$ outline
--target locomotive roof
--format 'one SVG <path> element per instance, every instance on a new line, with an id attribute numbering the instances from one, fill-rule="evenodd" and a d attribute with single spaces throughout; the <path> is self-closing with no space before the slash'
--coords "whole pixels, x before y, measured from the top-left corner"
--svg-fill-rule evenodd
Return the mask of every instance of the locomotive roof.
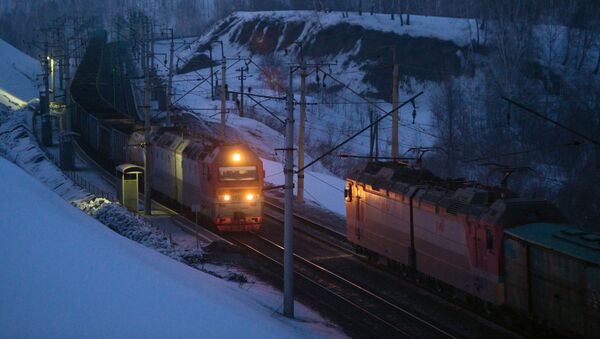
<path id="1" fill-rule="evenodd" d="M 600 266 L 600 234 L 586 231 L 571 225 L 561 224 L 535 223 L 512 228 L 505 231 L 505 233 L 514 238 L 519 239 L 538 246 L 559 252 L 568 256 L 573 257 L 594 265 Z"/>
<path id="2" fill-rule="evenodd" d="M 201 159 L 205 157 L 213 150 L 215 146 L 212 142 L 205 140 L 199 139 L 195 139 L 191 141 L 183 151 L 183 154 L 187 157 L 193 159 Z"/>
<path id="3" fill-rule="evenodd" d="M 469 204 L 476 205 L 488 205 L 500 196 L 500 189 L 493 187 L 485 186 L 462 179 L 443 179 L 436 176 L 428 170 L 413 168 L 401 163 L 391 162 L 369 162 L 353 169 L 347 177 L 369 185 L 376 189 L 383 188 L 390 191 L 402 194 L 406 194 L 412 186 L 422 186 L 425 190 L 420 193 L 420 197 L 424 199 L 441 203 L 443 205 L 450 205 L 452 201 L 458 202 L 461 206 L 456 206 L 460 209 Z"/>

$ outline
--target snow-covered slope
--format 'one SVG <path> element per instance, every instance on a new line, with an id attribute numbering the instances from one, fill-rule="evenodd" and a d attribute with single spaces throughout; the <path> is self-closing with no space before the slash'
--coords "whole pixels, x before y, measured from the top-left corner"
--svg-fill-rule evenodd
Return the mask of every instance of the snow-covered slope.
<path id="1" fill-rule="evenodd" d="M 311 323 L 296 323 L 281 317 L 256 295 L 186 266 L 118 235 L 64 201 L 10 162 L 0 157 L 0 174 L 4 199 L 0 199 L 0 228 L 3 235 L 0 240 L 0 263 L 3 277 L 0 281 L 0 337 L 104 337 L 119 338 L 142 337 L 146 338 L 243 337 L 277 338 L 288 337 L 314 337 L 320 334 Z"/>
<path id="2" fill-rule="evenodd" d="M 283 97 L 287 86 L 287 63 L 298 62 L 300 50 L 296 42 L 303 42 L 302 54 L 308 63 L 323 62 L 329 64 L 318 69 L 309 66 L 306 125 L 306 158 L 313 159 L 369 124 L 369 107 L 364 99 L 353 92 L 359 92 L 373 102 L 373 114 L 378 115 L 390 110 L 392 53 L 389 46 L 397 45 L 396 56 L 401 68 L 402 83 L 400 93 L 401 101 L 436 84 L 442 74 L 463 74 L 463 56 L 473 35 L 474 22 L 462 19 L 411 16 L 411 24 L 402 26 L 397 17 L 394 22 L 386 15 L 353 15 L 344 19 L 341 13 L 317 13 L 310 11 L 280 11 L 276 12 L 237 12 L 214 25 L 213 29 L 193 42 L 187 39 L 176 41 L 178 73 L 174 82 L 177 105 L 214 126 L 214 130 L 218 134 L 219 110 L 219 93 L 211 101 L 209 50 L 212 46 L 216 77 L 220 82 L 220 47 L 218 42 L 222 41 L 227 63 L 227 83 L 230 91 L 240 91 L 240 68 L 245 67 L 244 91 L 262 95 Z M 250 144 L 267 163 L 267 181 L 277 184 L 280 180 L 282 156 L 273 150 L 283 147 L 283 126 L 279 120 L 285 120 L 285 101 L 258 97 L 257 102 L 245 97 L 243 118 L 235 99 L 227 100 L 227 140 L 241 140 Z M 370 133 L 365 132 L 336 152 L 317 163 L 305 177 L 307 198 L 341 215 L 345 214 L 342 194 L 344 186 L 343 176 L 356 160 L 339 160 L 339 153 L 365 155 L 369 153 Z M 415 117 L 411 104 L 400 111 L 400 129 L 399 140 L 401 153 L 414 146 L 430 146 L 434 142 L 428 93 L 416 101 Z M 389 156 L 391 141 L 391 119 L 385 119 L 379 126 L 379 156 Z M 168 41 L 157 43 L 156 50 L 161 55 L 168 55 Z M 294 77 L 295 101 L 300 101 L 299 93 L 300 79 L 297 71 Z M 295 105 L 295 122 L 299 121 L 299 106 Z M 160 73 L 166 74 L 166 69 L 162 64 L 158 65 Z M 331 177 L 332 172 L 341 179 Z"/>
<path id="3" fill-rule="evenodd" d="M 474 39 L 475 21 L 463 19 L 411 16 L 411 25 L 400 25 L 398 18 L 391 20 L 389 16 L 381 14 L 343 17 L 341 13 L 317 13 L 310 11 L 278 11 L 274 12 L 237 12 L 219 22 L 208 32 L 195 41 L 179 47 L 177 57 L 180 73 L 175 80 L 176 94 L 186 94 L 178 102 L 206 118 L 215 119 L 219 103 L 206 100 L 210 95 L 209 82 L 197 83 L 209 76 L 209 49 L 213 48 L 213 58 L 218 62 L 220 58 L 220 47 L 218 42 L 222 42 L 228 60 L 227 82 L 230 90 L 240 91 L 239 68 L 246 67 L 245 91 L 251 90 L 255 94 L 282 96 L 287 85 L 287 63 L 299 62 L 300 48 L 296 42 L 302 42 L 302 54 L 308 63 L 325 62 L 317 74 L 316 67 L 309 67 L 306 128 L 307 152 L 309 156 L 316 156 L 369 123 L 369 104 L 355 92 L 371 99 L 373 114 L 379 115 L 390 110 L 392 53 L 391 46 L 396 46 L 396 61 L 400 66 L 400 101 L 406 99 L 423 89 L 426 94 L 415 102 L 417 115 L 413 116 L 412 106 L 404 107 L 400 113 L 400 144 L 402 152 L 414 146 L 431 146 L 436 138 L 431 131 L 430 88 L 435 86 L 447 75 L 461 76 L 465 73 L 465 54 L 470 53 L 469 42 Z M 280 133 L 282 127 L 266 112 L 265 107 L 283 118 L 286 102 L 279 100 L 261 100 L 260 106 L 246 98 L 245 105 L 246 115 L 265 123 Z M 379 143 L 380 155 L 389 155 L 391 138 L 391 119 L 385 119 L 379 126 Z M 362 134 L 340 152 L 365 155 L 369 152 L 369 132 Z M 341 176 L 345 174 L 348 162 L 338 165 L 329 157 L 324 163 L 328 169 Z M 228 101 L 229 124 L 236 125 L 238 108 L 234 101 Z M 294 87 L 297 95 L 300 83 L 298 71 L 294 76 Z M 219 64 L 214 69 L 220 73 Z"/>
<path id="4" fill-rule="evenodd" d="M 38 91 L 35 85 L 36 81 L 36 76 L 41 73 L 41 66 L 39 62 L 15 48 L 6 42 L 0 39 L 0 104 L 13 108 L 22 106 L 28 101 L 38 96 Z"/>

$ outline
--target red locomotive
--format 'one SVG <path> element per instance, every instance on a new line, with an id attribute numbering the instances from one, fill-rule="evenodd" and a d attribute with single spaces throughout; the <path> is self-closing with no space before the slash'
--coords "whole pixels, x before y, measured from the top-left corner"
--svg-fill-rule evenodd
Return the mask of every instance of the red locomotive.
<path id="1" fill-rule="evenodd" d="M 502 188 L 485 186 L 472 182 L 445 180 L 436 177 L 428 171 L 397 163 L 367 163 L 352 170 L 347 179 L 346 188 L 347 237 L 360 253 L 377 260 L 382 258 L 390 264 L 411 273 L 434 281 L 437 286 L 452 286 L 452 292 L 462 291 L 488 304 L 499 305 L 567 334 L 590 337 L 600 336 L 600 236 L 569 225 L 560 225 L 564 218 L 549 201 L 519 198 Z"/>
<path id="2" fill-rule="evenodd" d="M 439 179 L 426 170 L 413 168 L 397 163 L 369 163 L 352 171 L 347 179 L 346 198 L 347 224 L 347 239 L 356 246 L 358 251 L 371 256 L 381 256 L 409 270 L 421 273 L 494 304 L 503 303 L 504 291 L 501 275 L 503 230 L 514 226 L 541 221 L 561 221 L 560 212 L 545 200 L 529 200 L 510 197 L 500 189 L 464 182 Z"/>
<path id="3" fill-rule="evenodd" d="M 204 220 L 221 231 L 241 231 L 258 230 L 262 222 L 262 190 L 264 179 L 264 171 L 261 159 L 245 145 L 219 145 L 208 140 L 189 138 L 172 131 L 166 131 L 157 134 L 153 141 L 152 160 L 152 189 L 166 198 L 202 216 Z M 131 147 L 129 154 L 129 161 L 143 165 L 143 153 L 140 147 Z M 141 144 L 143 134 L 133 133 L 129 144 Z"/>

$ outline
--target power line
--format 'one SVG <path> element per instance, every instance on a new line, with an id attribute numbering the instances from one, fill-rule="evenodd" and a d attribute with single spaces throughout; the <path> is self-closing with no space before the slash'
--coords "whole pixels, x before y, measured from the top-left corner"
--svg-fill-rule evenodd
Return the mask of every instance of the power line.
<path id="1" fill-rule="evenodd" d="M 600 142 L 569 127 L 564 125 L 563 124 L 552 119 L 532 109 L 521 104 L 506 97 L 502 96 L 502 99 L 528 112 L 533 114 L 538 117 L 567 131 L 577 136 L 598 146 L 600 146 Z"/>

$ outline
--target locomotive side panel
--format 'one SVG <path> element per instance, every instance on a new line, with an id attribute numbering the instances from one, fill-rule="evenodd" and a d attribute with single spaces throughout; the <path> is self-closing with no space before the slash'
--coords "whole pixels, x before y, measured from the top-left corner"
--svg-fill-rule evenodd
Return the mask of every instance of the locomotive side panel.
<path id="1" fill-rule="evenodd" d="M 177 163 L 176 150 L 183 140 L 179 135 L 167 132 L 162 134 L 156 139 L 155 144 L 153 157 L 154 161 L 153 166 L 153 188 L 160 192 L 173 201 L 178 201 L 177 186 Z"/>
<path id="2" fill-rule="evenodd" d="M 391 199 L 379 192 L 363 189 L 363 185 L 357 186 L 356 182 L 348 181 L 348 187 L 352 187 L 352 199 L 347 199 L 346 203 L 347 217 L 347 237 L 350 242 L 361 247 L 384 256 L 404 265 L 409 265 L 409 250 L 410 246 L 409 225 L 409 206 L 400 200 Z"/>
<path id="3" fill-rule="evenodd" d="M 175 168 L 175 190 L 176 200 L 181 204 L 183 204 L 183 192 L 184 180 L 188 178 L 184 178 L 183 157 L 183 150 L 189 145 L 189 140 L 183 140 L 177 147 L 174 152 Z M 195 177 L 199 174 L 194 173 L 189 173 Z"/>
<path id="4" fill-rule="evenodd" d="M 183 179 L 182 204 L 190 208 L 193 212 L 204 213 L 203 209 L 203 205 L 201 201 L 201 184 L 202 176 L 198 167 L 202 166 L 200 161 L 193 159 L 184 156 L 182 160 L 182 171 Z"/>
<path id="5" fill-rule="evenodd" d="M 169 149 L 161 147 L 154 147 L 153 157 L 154 161 L 152 171 L 152 185 L 153 189 L 161 193 L 167 197 L 174 200 L 175 198 L 174 186 L 174 176 L 172 175 L 174 167 L 174 158 Z"/>
<path id="6" fill-rule="evenodd" d="M 445 215 L 436 214 L 436 207 L 423 202 L 413 205 L 416 260 L 417 270 L 465 291 L 475 294 L 474 277 L 470 263 L 464 224 L 455 217 L 449 218 Z"/>

